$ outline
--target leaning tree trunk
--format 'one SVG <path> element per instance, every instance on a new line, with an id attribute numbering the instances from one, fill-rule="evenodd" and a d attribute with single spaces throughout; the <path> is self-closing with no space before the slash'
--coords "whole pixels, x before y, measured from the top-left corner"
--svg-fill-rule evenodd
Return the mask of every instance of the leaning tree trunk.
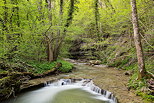
<path id="1" fill-rule="evenodd" d="M 138 79 L 140 79 L 144 77 L 145 77 L 146 73 L 145 64 L 144 63 L 143 52 L 142 48 L 141 39 L 139 32 L 139 28 L 138 19 L 137 13 L 136 0 L 131 0 L 132 12 L 132 21 L 134 32 L 134 40 L 137 54 L 138 64 L 139 71 L 138 75 Z"/>

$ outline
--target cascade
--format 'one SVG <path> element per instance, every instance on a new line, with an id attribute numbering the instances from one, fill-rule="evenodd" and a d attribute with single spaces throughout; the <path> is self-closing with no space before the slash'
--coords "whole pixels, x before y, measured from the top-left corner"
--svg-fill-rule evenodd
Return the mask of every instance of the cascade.
<path id="1" fill-rule="evenodd" d="M 83 103 L 118 103 L 116 97 L 110 92 L 102 89 L 95 85 L 91 79 L 61 79 L 59 80 L 54 82 L 52 81 L 48 81 L 44 83 L 44 87 L 39 89 L 30 91 L 22 94 L 14 98 L 11 98 L 7 100 L 2 102 L 3 103 L 80 103 L 78 102 Z"/>
<path id="2" fill-rule="evenodd" d="M 99 94 L 98 99 L 101 99 L 102 97 L 103 101 L 105 97 L 110 103 L 118 103 L 116 98 L 113 94 L 113 93 L 110 92 L 99 88 L 99 87 L 95 85 L 91 79 L 61 79 L 56 82 L 50 83 L 52 82 L 45 83 L 46 86 L 57 86 L 72 85 L 82 87 L 82 89 L 87 91 L 91 93 L 98 94 L 98 96 Z"/>

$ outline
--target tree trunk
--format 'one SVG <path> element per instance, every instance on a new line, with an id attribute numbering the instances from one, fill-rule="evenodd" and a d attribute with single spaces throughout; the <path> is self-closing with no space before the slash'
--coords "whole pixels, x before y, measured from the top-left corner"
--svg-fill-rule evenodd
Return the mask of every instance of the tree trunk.
<path id="1" fill-rule="evenodd" d="M 63 30 L 64 34 L 65 34 L 67 30 L 65 29 L 69 27 L 72 21 L 73 17 L 74 9 L 75 7 L 74 6 L 75 0 L 70 0 L 70 6 L 68 12 L 68 17 L 64 28 L 64 32 Z"/>
<path id="2" fill-rule="evenodd" d="M 60 37 L 60 38 L 57 42 L 56 40 L 56 44 L 54 52 L 54 60 L 56 60 L 57 59 L 60 52 L 60 50 L 62 46 L 64 39 L 66 35 L 67 29 L 70 25 L 72 21 L 73 17 L 74 10 L 75 6 L 74 7 L 75 1 L 76 0 L 70 0 L 70 4 L 68 12 L 68 16 L 65 26 L 64 24 L 64 29 L 62 33 L 63 33 L 62 37 Z M 63 11 L 63 7 L 64 1 L 63 0 L 60 0 L 60 19 L 61 17 L 60 25 L 63 25 L 61 24 L 62 22 Z M 58 33 L 59 37 L 60 35 L 60 30 Z M 58 42 L 58 46 L 57 44 Z"/>
<path id="3" fill-rule="evenodd" d="M 8 31 L 7 25 L 8 17 L 8 7 L 6 7 L 7 2 L 5 1 L 7 0 L 4 0 L 4 5 L 5 3 L 4 10 L 4 16 L 3 29 L 4 31 Z"/>
<path id="4" fill-rule="evenodd" d="M 38 7 L 39 15 L 38 19 L 40 22 L 43 18 L 44 17 L 42 9 L 43 9 L 42 3 L 43 4 L 42 0 L 38 0 Z M 43 24 L 43 21 L 42 22 Z"/>
<path id="5" fill-rule="evenodd" d="M 12 13 L 10 19 L 10 23 L 12 28 L 12 32 L 14 28 L 13 26 L 13 22 L 14 23 L 19 27 L 20 27 L 20 22 L 19 18 L 20 20 L 19 16 L 19 12 L 18 1 L 16 0 L 12 0 L 11 2 L 12 4 L 18 6 L 16 7 L 12 7 Z M 15 18 L 17 19 L 12 19 Z"/>
<path id="6" fill-rule="evenodd" d="M 100 39 L 100 35 L 98 22 L 99 20 L 99 13 L 98 4 L 98 0 L 95 0 L 94 4 L 95 6 L 94 5 L 95 12 L 94 10 L 95 16 L 95 23 L 96 33 L 99 41 Z"/>
<path id="7" fill-rule="evenodd" d="M 67 28 L 69 27 L 71 23 L 73 18 L 74 6 L 75 0 L 70 0 L 70 3 L 68 13 L 68 17 L 66 21 L 66 25 L 65 23 L 64 28 L 62 32 L 63 35 L 61 37 L 60 34 L 61 33 L 59 29 L 58 31 L 57 34 L 58 39 L 57 37 L 55 42 L 52 41 L 55 40 L 51 37 L 52 36 L 48 34 L 48 37 L 50 38 L 45 38 L 49 40 L 47 45 L 48 45 L 47 49 L 48 59 L 49 62 L 57 60 L 58 56 L 59 55 L 62 44 L 66 35 Z M 63 12 L 63 8 L 64 0 L 60 0 L 60 14 L 59 12 L 60 16 L 60 20 L 61 18 L 59 25 L 62 26 L 62 20 Z M 50 12 L 51 9 L 51 0 L 46 0 L 47 3 L 48 1 L 48 8 Z M 52 21 L 52 14 L 50 15 L 49 13 L 49 20 Z M 51 21 L 51 25 L 52 27 L 52 23 Z"/>
<path id="8" fill-rule="evenodd" d="M 50 21 L 50 22 L 52 26 L 52 18 L 51 7 L 52 3 L 51 5 L 51 0 L 46 0 L 47 5 L 48 9 L 48 17 Z"/>
<path id="9" fill-rule="evenodd" d="M 56 39 L 56 42 L 54 50 L 54 59 L 55 61 L 58 57 L 60 51 L 60 47 L 61 43 L 60 44 L 61 39 Z M 64 0 L 60 0 L 60 8 L 59 15 L 60 19 L 59 20 L 59 26 L 62 26 L 63 14 L 63 10 Z M 58 29 L 57 33 L 57 37 L 60 37 L 61 35 L 60 36 L 61 32 L 61 28 L 59 29 Z"/>
<path id="10" fill-rule="evenodd" d="M 19 28 L 20 26 L 20 22 L 19 11 L 19 7 L 18 6 L 14 9 L 16 9 L 16 13 L 17 21 L 16 23 Z M 18 5 L 18 1 L 16 0 L 15 4 Z"/>
<path id="11" fill-rule="evenodd" d="M 50 62 L 54 61 L 53 53 L 54 55 L 52 48 L 51 50 L 52 46 L 50 42 L 48 44 L 48 51 L 47 49 L 48 53 L 48 62 Z"/>
<path id="12" fill-rule="evenodd" d="M 52 45 L 51 41 L 50 40 L 52 39 L 51 35 L 48 35 L 47 44 L 47 61 L 50 62 L 54 61 L 54 52 L 52 48 L 53 48 Z"/>
<path id="13" fill-rule="evenodd" d="M 114 5 L 112 5 L 110 0 L 106 0 L 107 4 L 108 6 L 109 4 L 109 7 L 113 10 L 114 14 L 116 12 L 113 6 Z"/>
<path id="14" fill-rule="evenodd" d="M 136 0 L 131 0 L 132 12 L 132 21 L 134 32 L 134 40 L 136 48 L 138 63 L 138 67 L 139 71 L 138 75 L 138 79 L 144 78 L 146 74 L 145 64 L 144 63 L 143 52 L 142 48 L 141 39 L 139 32 L 139 28 L 138 19 L 137 13 Z"/>
<path id="15" fill-rule="evenodd" d="M 44 34 L 46 35 L 47 47 L 47 61 L 50 62 L 54 61 L 54 51 L 52 41 L 52 35 L 51 37 L 52 33 L 47 33 L 49 34 Z M 46 5 L 48 9 L 48 18 L 50 22 L 51 27 L 52 25 L 52 19 L 51 6 L 51 0 L 46 0 L 46 4 L 48 5 Z"/>

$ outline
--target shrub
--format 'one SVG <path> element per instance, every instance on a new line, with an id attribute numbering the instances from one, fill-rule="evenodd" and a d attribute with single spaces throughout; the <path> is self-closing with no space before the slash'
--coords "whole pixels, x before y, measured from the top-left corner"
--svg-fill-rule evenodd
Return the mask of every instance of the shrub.
<path id="1" fill-rule="evenodd" d="M 56 61 L 62 63 L 62 67 L 59 68 L 59 71 L 64 72 L 70 72 L 73 68 L 73 64 L 69 62 L 62 60 L 58 60 Z"/>

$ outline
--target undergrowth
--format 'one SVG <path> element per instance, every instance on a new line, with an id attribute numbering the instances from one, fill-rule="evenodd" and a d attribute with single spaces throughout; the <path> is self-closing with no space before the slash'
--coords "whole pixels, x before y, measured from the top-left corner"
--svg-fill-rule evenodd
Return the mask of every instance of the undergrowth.
<path id="1" fill-rule="evenodd" d="M 59 68 L 59 71 L 66 73 L 66 72 L 70 72 L 73 68 L 74 65 L 72 63 L 62 60 L 58 60 L 56 61 L 62 63 L 62 67 Z"/>
<path id="2" fill-rule="evenodd" d="M 128 87 L 135 90 L 136 91 L 136 95 L 141 96 L 145 101 L 145 103 L 148 101 L 149 102 L 150 100 L 150 102 L 154 101 L 154 95 L 153 95 L 151 90 L 149 90 L 147 82 L 147 79 L 143 79 L 139 80 L 137 79 L 138 75 L 136 71 L 131 77 L 128 84 Z M 137 68 L 135 64 L 134 67 L 135 68 Z"/>
<path id="3" fill-rule="evenodd" d="M 130 57 L 126 57 L 128 58 L 120 59 L 116 59 L 114 63 L 113 61 L 112 65 L 111 63 L 110 66 L 118 67 L 116 68 L 127 70 L 127 71 L 131 71 L 132 75 L 129 81 L 128 86 L 130 88 L 135 90 L 136 91 L 136 95 L 138 95 L 142 97 L 145 101 L 145 103 L 151 101 L 149 102 L 154 101 L 154 94 L 153 94 L 154 92 L 151 90 L 149 90 L 147 81 L 149 80 L 145 79 L 139 80 L 137 79 L 138 75 L 138 68 L 137 61 L 133 62 L 129 65 L 128 64 L 131 59 Z M 152 63 L 154 63 L 154 59 L 150 58 L 151 59 L 145 59 L 145 64 L 146 70 L 152 72 L 150 73 L 154 73 L 154 69 L 153 68 L 154 64 Z"/>
<path id="4" fill-rule="evenodd" d="M 31 61 L 27 63 L 29 64 L 35 68 L 34 73 L 39 74 L 43 73 L 54 68 L 55 67 L 57 63 L 62 63 L 62 67 L 59 68 L 60 73 L 61 72 L 65 72 L 63 73 L 71 71 L 73 68 L 73 64 L 63 60 L 57 59 L 59 60 L 50 63 L 48 62 L 43 61 L 41 62 L 35 61 Z"/>

